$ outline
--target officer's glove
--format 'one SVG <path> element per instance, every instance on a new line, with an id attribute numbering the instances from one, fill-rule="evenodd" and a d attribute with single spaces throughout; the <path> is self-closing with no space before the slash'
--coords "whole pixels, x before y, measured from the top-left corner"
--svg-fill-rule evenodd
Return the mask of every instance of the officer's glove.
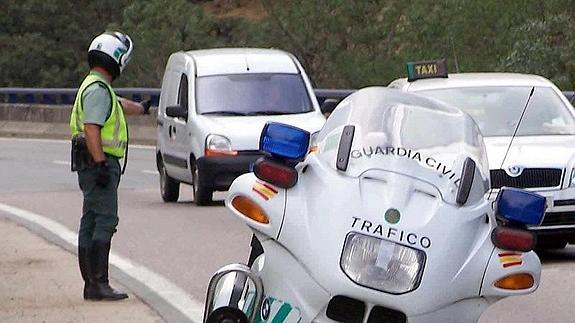
<path id="1" fill-rule="evenodd" d="M 96 175 L 95 181 L 98 186 L 102 188 L 106 187 L 108 184 L 110 180 L 110 176 L 108 163 L 106 161 L 103 161 L 95 163 Z"/>
<path id="2" fill-rule="evenodd" d="M 147 115 L 147 114 L 151 113 L 149 112 L 151 105 L 151 100 L 149 99 L 147 100 L 141 101 L 140 103 L 143 107 L 144 109 L 143 114 Z"/>

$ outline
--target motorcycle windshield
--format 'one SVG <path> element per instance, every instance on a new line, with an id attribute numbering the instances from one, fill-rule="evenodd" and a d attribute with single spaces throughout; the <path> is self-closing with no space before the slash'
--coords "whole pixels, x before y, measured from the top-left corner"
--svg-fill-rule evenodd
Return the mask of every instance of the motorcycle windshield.
<path id="1" fill-rule="evenodd" d="M 475 162 L 473 185 L 479 187 L 485 194 L 489 187 L 489 171 L 486 153 L 482 136 L 477 126 L 470 116 L 455 107 L 425 97 L 388 88 L 373 87 L 358 91 L 341 102 L 328 119 L 322 130 L 314 138 L 319 149 L 318 158 L 345 176 L 359 177 L 366 171 L 376 169 L 390 171 L 410 176 L 434 185 L 438 190 L 446 203 L 456 204 L 456 198 L 462 179 L 464 162 L 469 158 Z M 354 126 L 353 138 L 348 154 L 341 154 L 346 151 L 344 141 L 340 141 L 345 126 Z M 342 169 L 341 164 L 348 158 L 347 168 Z M 337 159 L 340 165 L 338 170 Z"/>

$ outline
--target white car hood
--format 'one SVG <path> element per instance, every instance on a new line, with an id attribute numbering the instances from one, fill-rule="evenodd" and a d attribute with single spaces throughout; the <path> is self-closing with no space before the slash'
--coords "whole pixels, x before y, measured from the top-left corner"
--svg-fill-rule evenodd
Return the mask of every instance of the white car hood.
<path id="1" fill-rule="evenodd" d="M 237 150 L 258 150 L 261 132 L 266 122 L 271 121 L 283 123 L 292 125 L 308 131 L 312 134 L 313 133 L 320 130 L 325 122 L 323 115 L 318 112 L 309 112 L 311 113 L 270 116 L 196 116 L 206 130 L 206 135 L 211 134 L 216 134 L 225 136 L 231 141 L 232 149 Z"/>
<path id="2" fill-rule="evenodd" d="M 518 136 L 513 139 L 513 143 L 502 169 L 512 166 L 520 166 L 524 168 L 565 168 L 573 157 L 575 152 L 575 136 L 569 135 L 544 135 L 540 136 Z M 490 169 L 501 169 L 501 164 L 507 150 L 511 137 L 484 137 Z"/>

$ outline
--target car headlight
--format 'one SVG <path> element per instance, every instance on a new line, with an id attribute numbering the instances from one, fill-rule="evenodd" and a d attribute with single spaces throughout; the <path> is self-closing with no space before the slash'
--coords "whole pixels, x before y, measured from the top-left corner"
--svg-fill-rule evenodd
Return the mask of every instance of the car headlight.
<path id="1" fill-rule="evenodd" d="M 231 155 L 235 155 L 238 153 L 232 149 L 230 140 L 222 135 L 211 134 L 207 136 L 206 141 L 205 156 L 220 156 Z"/>
<path id="2" fill-rule="evenodd" d="M 426 258 L 426 252 L 389 241 L 352 232 L 347 235 L 343 252 L 340 261 L 340 265 L 345 274 L 353 281 L 360 285 L 377 290 L 394 294 L 402 294 L 413 290 L 417 288 L 420 282 Z"/>

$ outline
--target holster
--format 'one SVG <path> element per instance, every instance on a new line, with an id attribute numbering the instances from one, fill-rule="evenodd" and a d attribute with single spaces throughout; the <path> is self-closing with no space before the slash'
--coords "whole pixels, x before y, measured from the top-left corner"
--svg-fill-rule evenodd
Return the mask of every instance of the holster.
<path id="1" fill-rule="evenodd" d="M 94 162 L 88 150 L 85 138 L 82 136 L 77 136 L 72 138 L 71 147 L 71 171 L 77 171 L 85 169 L 89 167 L 94 164 Z"/>

